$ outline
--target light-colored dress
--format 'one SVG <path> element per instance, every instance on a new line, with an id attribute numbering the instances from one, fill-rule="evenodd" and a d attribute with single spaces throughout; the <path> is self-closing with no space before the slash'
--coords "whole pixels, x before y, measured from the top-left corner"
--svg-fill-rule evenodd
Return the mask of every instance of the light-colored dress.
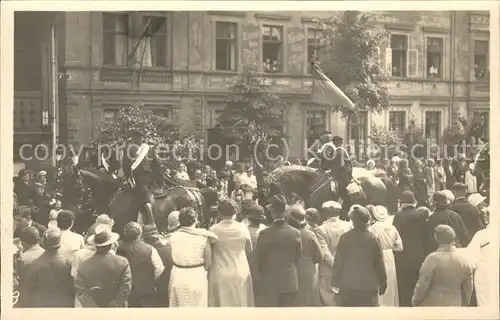
<path id="1" fill-rule="evenodd" d="M 246 253 L 252 251 L 252 244 L 249 231 L 244 224 L 233 220 L 224 220 L 211 227 L 210 231 L 217 235 L 218 240 L 213 246 L 212 253 L 213 263 L 209 271 L 209 298 L 208 305 L 211 307 L 252 307 L 255 305 L 252 279 Z"/>
<path id="2" fill-rule="evenodd" d="M 370 228 L 371 231 L 378 236 L 380 241 L 383 252 L 384 260 L 387 276 L 387 289 L 385 294 L 379 297 L 379 306 L 399 306 L 398 286 L 393 248 L 394 249 L 402 247 L 402 240 L 397 229 L 386 221 L 382 222 L 376 221 Z"/>
<path id="3" fill-rule="evenodd" d="M 474 277 L 474 285 L 475 287 L 478 306 L 490 306 L 491 304 L 489 290 L 489 282 L 491 278 L 491 273 L 494 269 L 494 262 L 493 246 L 490 242 L 492 239 L 492 231 L 490 227 L 485 228 L 487 229 L 479 230 L 473 237 L 467 248 L 470 253 L 469 256 L 471 259 L 472 264 L 475 268 Z"/>
<path id="4" fill-rule="evenodd" d="M 319 304 L 322 306 L 334 306 L 337 304 L 335 294 L 332 289 L 331 283 L 333 263 L 339 240 L 341 235 L 353 228 L 352 223 L 341 220 L 337 217 L 327 219 L 318 229 L 321 234 L 318 238 L 320 242 L 324 241 L 330 254 L 324 254 L 323 259 L 318 265 L 318 288 Z"/>
<path id="5" fill-rule="evenodd" d="M 172 233 L 167 244 L 174 264 L 171 271 L 169 286 L 169 307 L 208 307 L 208 289 L 207 272 L 205 268 L 205 253 L 207 246 L 211 246 L 209 236 L 202 234 L 209 231 L 188 227 L 182 227 L 177 232 Z"/>

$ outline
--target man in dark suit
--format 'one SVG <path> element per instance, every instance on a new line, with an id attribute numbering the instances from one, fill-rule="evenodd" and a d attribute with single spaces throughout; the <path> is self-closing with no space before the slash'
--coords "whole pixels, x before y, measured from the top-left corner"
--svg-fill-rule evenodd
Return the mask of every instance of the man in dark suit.
<path id="1" fill-rule="evenodd" d="M 472 238 L 476 232 L 484 228 L 484 226 L 481 220 L 481 215 L 480 211 L 477 207 L 473 205 L 466 199 L 467 187 L 464 183 L 457 183 L 453 186 L 453 190 L 455 197 L 454 203 L 451 205 L 450 209 L 455 212 L 459 214 L 463 220 L 468 233 L 469 237 Z"/>
<path id="2" fill-rule="evenodd" d="M 400 234 L 403 244 L 403 251 L 394 252 L 399 296 L 399 306 L 412 307 L 411 301 L 414 289 L 419 276 L 419 270 L 427 254 L 427 225 L 425 217 L 416 209 L 417 202 L 413 191 L 404 191 L 400 197 L 400 204 L 401 208 L 399 212 L 395 214 L 393 224 Z"/>
<path id="3" fill-rule="evenodd" d="M 14 219 L 15 225 L 14 234 L 14 238 L 19 238 L 22 230 L 25 227 L 33 226 L 38 230 L 40 235 L 44 234 L 47 228 L 39 223 L 32 220 L 32 215 L 35 208 L 30 206 L 22 206 L 17 209 L 19 213 Z"/>
<path id="4" fill-rule="evenodd" d="M 42 246 L 46 251 L 38 258 L 33 261 L 24 271 L 21 281 L 20 293 L 22 298 L 21 307 L 49 308 L 74 308 L 75 291 L 71 274 L 71 261 L 69 257 L 58 251 L 61 245 L 61 231 L 57 229 L 47 231 L 42 241 Z"/>
<path id="5" fill-rule="evenodd" d="M 455 167 L 454 159 L 450 157 L 446 158 L 443 163 L 444 170 L 446 177 L 446 189 L 451 190 L 453 186 L 456 182 Z"/>
<path id="6" fill-rule="evenodd" d="M 156 160 L 153 150 L 145 143 L 143 143 L 143 133 L 137 130 L 132 130 L 130 133 L 131 143 L 129 143 L 125 149 L 122 165 L 125 176 L 130 185 L 135 188 L 137 198 L 145 215 L 145 224 L 149 224 L 154 221 L 154 217 L 152 209 L 152 194 L 150 190 L 150 187 L 153 181 L 153 167 Z"/>
<path id="7" fill-rule="evenodd" d="M 333 143 L 335 147 L 335 150 L 331 166 L 330 172 L 332 176 L 336 181 L 338 185 L 338 196 L 342 199 L 343 203 L 342 204 L 344 212 L 346 213 L 350 207 L 349 195 L 347 191 L 347 187 L 352 180 L 352 165 L 351 160 L 347 151 L 343 146 L 343 138 L 336 135 L 333 139 Z"/>
<path id="8" fill-rule="evenodd" d="M 257 306 L 272 307 L 292 307 L 298 290 L 298 281 L 297 266 L 300 261 L 302 254 L 301 234 L 298 230 L 292 227 L 285 222 L 285 217 L 289 209 L 286 204 L 286 200 L 284 196 L 280 195 L 274 197 L 268 208 L 272 215 L 274 221 L 269 227 L 261 231 L 257 240 L 256 250 L 257 262 L 260 275 L 260 286 L 262 290 L 261 301 L 257 301 Z"/>
<path id="9" fill-rule="evenodd" d="M 434 252 L 438 246 L 434 237 L 434 231 L 437 226 L 442 224 L 447 225 L 453 228 L 457 237 L 457 247 L 466 247 L 470 240 L 468 233 L 463 220 L 459 214 L 449 209 L 450 203 L 445 193 L 440 191 L 433 194 L 434 213 L 429 218 L 427 222 L 427 234 L 429 247 L 428 252 Z"/>
<path id="10" fill-rule="evenodd" d="M 96 307 L 126 307 L 128 298 L 131 291 L 131 271 L 129 263 L 127 259 L 121 256 L 115 254 L 111 251 L 112 247 L 119 239 L 119 235 L 110 231 L 108 227 L 103 227 L 96 230 L 96 234 L 89 237 L 88 243 L 96 247 L 96 253 L 81 264 L 75 277 L 74 283 L 76 290 L 76 296 L 83 307 L 95 308 Z"/>
<path id="11" fill-rule="evenodd" d="M 332 289 L 339 294 L 340 300 L 340 305 L 347 307 L 378 306 L 378 295 L 384 294 L 387 288 L 387 277 L 382 250 L 381 243 L 377 236 L 368 229 L 370 220 L 370 215 L 367 209 L 355 204 L 349 213 L 354 228 L 345 233 L 340 237 L 334 261 L 332 277 Z"/>

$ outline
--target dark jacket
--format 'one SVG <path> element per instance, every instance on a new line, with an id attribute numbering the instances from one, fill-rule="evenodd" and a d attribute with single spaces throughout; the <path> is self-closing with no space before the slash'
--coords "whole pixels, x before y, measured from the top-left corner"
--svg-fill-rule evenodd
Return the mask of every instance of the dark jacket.
<path id="1" fill-rule="evenodd" d="M 295 293 L 298 289 L 298 283 L 297 266 L 300 261 L 302 254 L 301 234 L 298 230 L 292 227 L 285 222 L 281 220 L 275 222 L 267 228 L 261 231 L 258 238 L 256 249 L 257 261 L 260 274 L 261 285 L 264 292 L 271 294 Z"/>
<path id="2" fill-rule="evenodd" d="M 32 220 L 30 225 L 26 224 L 25 223 L 26 219 L 19 217 L 14 217 L 15 227 L 13 237 L 15 238 L 19 238 L 22 230 L 24 227 L 31 226 L 35 227 L 39 232 L 40 236 L 42 236 L 45 232 L 47 228 L 40 224 Z"/>
<path id="3" fill-rule="evenodd" d="M 332 169 L 331 174 L 338 179 L 345 183 L 347 183 L 352 177 L 352 167 L 350 158 L 347 152 L 344 147 L 340 146 L 335 149 L 334 157 L 332 161 Z"/>
<path id="4" fill-rule="evenodd" d="M 455 175 L 456 168 L 454 163 L 445 162 L 443 165 L 445 174 L 446 176 L 446 189 L 447 189 L 451 190 L 453 186 L 457 181 L 456 178 L 456 173 Z M 452 173 L 450 170 L 450 165 L 453 171 Z"/>
<path id="5" fill-rule="evenodd" d="M 30 203 L 33 199 L 36 193 L 34 188 L 30 185 L 25 184 L 24 182 L 19 179 L 15 179 L 14 192 L 16 193 L 18 201 L 18 205 L 20 206 L 25 205 L 29 205 Z"/>
<path id="6" fill-rule="evenodd" d="M 417 282 L 421 266 L 427 255 L 428 247 L 427 222 L 421 213 L 412 207 L 405 207 L 394 216 L 393 224 L 398 231 L 402 240 L 403 246 L 403 251 L 398 252 L 394 252 L 395 260 L 396 272 L 398 283 L 399 299 L 400 306 L 411 306 L 411 300 L 416 282 Z"/>
<path id="7" fill-rule="evenodd" d="M 117 250 L 117 254 L 127 258 L 129 263 L 132 275 L 132 289 L 129 297 L 140 297 L 155 294 L 156 290 L 155 285 L 155 280 L 154 267 L 152 263 L 151 256 L 153 248 L 152 246 L 140 240 L 138 240 L 131 242 L 125 242 L 121 243 Z"/>
<path id="8" fill-rule="evenodd" d="M 428 246 L 427 241 L 427 222 L 421 213 L 412 207 L 405 207 L 399 212 L 395 214 L 393 224 L 398 231 L 402 240 L 403 246 L 403 251 L 398 252 L 394 252 L 397 263 L 401 263 L 416 264 L 419 269 L 422 262 L 423 262 L 427 254 L 427 250 Z"/>
<path id="9" fill-rule="evenodd" d="M 363 228 L 355 228 L 346 232 L 340 237 L 334 262 L 332 277 L 332 287 L 339 288 L 340 291 L 371 291 L 381 289 L 385 290 L 387 286 L 387 277 L 381 245 L 378 237 L 367 229 Z"/>
<path id="10" fill-rule="evenodd" d="M 463 220 L 459 214 L 451 210 L 443 208 L 440 208 L 435 210 L 433 214 L 429 218 L 427 222 L 428 232 L 427 230 L 429 248 L 428 253 L 432 252 L 436 250 L 438 246 L 434 238 L 434 230 L 438 225 L 442 224 L 447 225 L 453 228 L 456 234 L 457 244 L 458 247 L 466 247 L 470 240 L 470 238 L 468 234 Z"/>
<path id="11" fill-rule="evenodd" d="M 50 206 L 50 200 L 49 196 L 45 194 L 41 195 L 36 193 L 33 199 L 33 205 L 37 207 L 38 209 L 39 210 L 34 210 L 32 216 L 32 220 L 37 222 L 43 225 L 44 226 L 48 225 L 49 215 L 51 207 Z"/>
<path id="12" fill-rule="evenodd" d="M 27 266 L 21 279 L 20 295 L 22 300 L 20 302 L 22 307 L 55 308 L 74 308 L 75 291 L 71 274 L 71 262 L 68 257 L 56 251 L 45 251 L 42 255 Z"/>
<path id="13" fill-rule="evenodd" d="M 132 177 L 133 172 L 134 177 L 138 175 L 147 174 L 152 173 L 152 162 L 154 158 L 154 150 L 150 147 L 148 153 L 141 162 L 132 173 L 131 168 L 138 155 L 137 153 L 139 148 L 139 146 L 131 144 L 128 144 L 127 147 L 130 151 L 124 153 L 122 161 L 122 166 L 125 176 L 128 178 Z"/>
<path id="14" fill-rule="evenodd" d="M 131 290 L 131 273 L 130 266 L 126 258 L 114 254 L 110 252 L 104 253 L 97 252 L 92 257 L 82 263 L 75 278 L 75 287 L 77 292 L 77 296 L 83 307 L 125 307 L 129 295 Z M 91 293 L 90 288 L 99 288 L 95 293 Z"/>
<path id="15" fill-rule="evenodd" d="M 484 228 L 484 226 L 481 220 L 481 215 L 480 211 L 477 207 L 473 205 L 464 198 L 459 198 L 461 199 L 456 199 L 450 209 L 460 215 L 465 225 L 467 231 L 470 238 L 472 238 L 476 232 Z"/>

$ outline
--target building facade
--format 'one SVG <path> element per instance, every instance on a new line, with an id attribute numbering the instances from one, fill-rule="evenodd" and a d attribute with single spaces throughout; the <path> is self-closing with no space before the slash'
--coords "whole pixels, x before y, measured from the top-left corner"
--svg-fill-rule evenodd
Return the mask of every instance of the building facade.
<path id="1" fill-rule="evenodd" d="M 216 125 L 231 85 L 246 65 L 256 65 L 263 82 L 285 99 L 290 106 L 285 131 L 289 138 L 290 156 L 305 157 L 308 143 L 324 130 L 353 139 L 368 139 L 373 124 L 398 129 L 406 128 L 412 118 L 423 128 L 430 139 L 438 143 L 444 129 L 460 114 L 464 115 L 472 109 L 480 110 L 489 119 L 489 13 L 480 11 L 419 12 L 415 11 L 375 12 L 377 22 L 373 26 L 374 30 L 385 29 L 391 34 L 379 51 L 380 62 L 390 76 L 389 87 L 392 102 L 389 110 L 380 114 L 363 114 L 347 119 L 311 102 L 312 83 L 308 63 L 319 41 L 316 19 L 327 19 L 333 12 L 264 12 L 246 11 L 202 12 L 177 12 L 70 12 L 60 13 L 52 20 L 57 29 L 57 48 L 59 103 L 59 139 L 61 143 L 86 144 L 94 136 L 101 121 L 113 121 L 119 109 L 137 103 L 182 124 L 183 132 L 206 131 Z M 30 31 L 16 24 L 15 74 L 19 80 L 15 85 L 15 144 L 36 132 L 46 132 L 46 113 L 49 101 L 44 95 L 44 88 L 50 88 L 46 36 L 35 42 L 27 36 Z M 155 35 L 147 41 L 137 42 L 152 16 L 154 20 Z M 34 20 L 24 13 L 16 13 L 16 21 Z M 23 55 L 27 46 L 40 54 Z M 20 82 L 38 82 L 36 89 Z M 30 115 L 39 111 L 40 120 Z M 37 30 L 48 30 L 45 25 Z M 131 59 L 137 63 L 126 64 Z M 134 57 L 129 56 L 136 48 Z"/>

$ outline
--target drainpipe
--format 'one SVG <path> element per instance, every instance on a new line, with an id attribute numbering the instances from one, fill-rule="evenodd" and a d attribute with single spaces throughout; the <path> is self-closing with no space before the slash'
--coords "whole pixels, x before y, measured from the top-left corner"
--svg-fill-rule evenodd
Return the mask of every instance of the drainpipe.
<path id="1" fill-rule="evenodd" d="M 95 138 L 94 137 L 95 129 L 95 112 L 93 104 L 94 100 L 92 89 L 93 79 L 93 70 L 92 61 L 93 61 L 92 57 L 93 51 L 92 53 L 93 35 L 93 13 L 92 10 L 89 14 L 89 40 L 88 47 L 89 53 L 88 66 L 88 70 L 90 74 L 89 81 L 89 99 L 91 115 L 91 139 Z"/>

